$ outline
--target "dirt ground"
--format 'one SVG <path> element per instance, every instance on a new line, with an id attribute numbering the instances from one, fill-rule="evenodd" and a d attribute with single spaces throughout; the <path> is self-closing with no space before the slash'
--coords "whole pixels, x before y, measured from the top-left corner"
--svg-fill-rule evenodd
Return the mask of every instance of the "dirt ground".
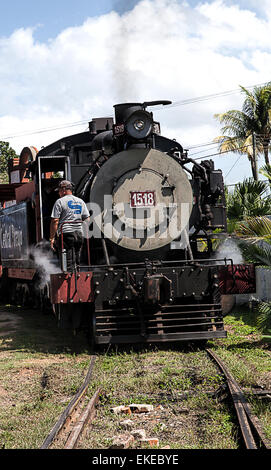
<path id="1" fill-rule="evenodd" d="M 14 313 L 10 313 L 6 311 L 0 311 L 0 337 L 8 336 L 9 335 L 20 327 L 23 320 L 23 317 L 17 314 L 15 316 Z"/>
<path id="2" fill-rule="evenodd" d="M 139 352 L 135 348 L 97 353 L 97 357 L 90 396 L 99 385 L 103 391 L 97 410 L 97 416 L 91 431 L 81 443 L 80 449 L 110 449 L 117 435 L 144 428 L 148 437 L 158 439 L 160 448 L 236 448 L 238 444 L 235 434 L 235 423 L 226 402 L 216 403 L 206 392 L 214 391 L 222 385 L 216 369 L 203 351 L 175 349 L 169 346 L 161 348 L 144 348 Z M 22 449 L 39 448 L 61 413 L 84 380 L 89 364 L 91 352 L 86 337 L 82 332 L 75 336 L 70 331 L 58 329 L 53 315 L 44 315 L 35 310 L 22 309 L 18 307 L 0 306 L 0 445 L 8 449 Z M 258 336 L 254 334 L 249 337 L 246 329 L 238 341 L 240 345 L 233 350 L 229 340 L 235 337 L 234 326 L 228 326 L 230 339 L 216 343 L 227 356 L 238 379 L 245 386 L 254 385 L 255 380 L 266 389 L 271 372 L 268 364 L 270 352 L 258 346 Z M 155 410 L 146 414 L 133 414 L 127 417 L 115 415 L 110 411 L 112 407 L 132 403 L 152 403 Z M 270 412 L 267 408 L 259 411 L 265 422 L 265 428 L 269 434 Z M 131 430 L 121 423 L 130 418 Z M 187 399 L 182 397 L 185 391 L 192 392 Z M 138 448 L 138 442 L 134 441 L 133 447 Z"/>

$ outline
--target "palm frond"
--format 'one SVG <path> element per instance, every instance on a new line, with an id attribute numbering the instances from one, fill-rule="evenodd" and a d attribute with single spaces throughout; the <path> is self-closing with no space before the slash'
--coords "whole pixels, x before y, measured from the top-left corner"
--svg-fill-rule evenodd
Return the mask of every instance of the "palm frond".
<path id="1" fill-rule="evenodd" d="M 236 192 L 240 194 L 242 196 L 246 194 L 247 195 L 252 195 L 253 197 L 254 198 L 258 196 L 262 196 L 267 189 L 267 184 L 263 181 L 256 181 L 251 178 L 247 178 L 242 182 L 237 184 L 236 188 Z"/>
<path id="2" fill-rule="evenodd" d="M 260 168 L 259 172 L 264 175 L 267 179 L 271 180 L 271 165 L 269 164 L 264 165 L 262 168 Z"/>
<path id="3" fill-rule="evenodd" d="M 271 302 L 260 302 L 258 308 L 259 313 L 257 317 L 257 326 L 262 332 L 267 331 L 271 329 Z"/>
<path id="4" fill-rule="evenodd" d="M 265 266 L 271 266 L 271 247 L 269 246 L 264 245 L 260 246 L 259 244 L 248 241 L 238 241 L 237 243 L 240 250 L 245 261 L 249 263 L 261 264 Z"/>
<path id="5" fill-rule="evenodd" d="M 229 193 L 226 198 L 227 204 L 227 212 L 229 218 L 239 219 L 241 221 L 245 219 L 246 223 L 244 229 L 246 230 L 249 223 L 249 219 L 255 219 L 256 216 L 265 216 L 271 214 L 271 197 L 269 196 L 265 197 L 268 185 L 265 181 L 255 181 L 250 178 L 243 181 L 243 182 L 236 185 L 233 193 Z M 246 232 L 242 233 L 243 227 L 242 225 L 239 231 L 241 235 L 245 236 Z M 264 224 L 262 220 L 260 224 Z"/>
<path id="6" fill-rule="evenodd" d="M 214 115 L 215 119 L 219 120 L 221 124 L 221 132 L 224 136 L 219 138 L 220 146 L 220 151 L 227 150 L 240 153 L 246 153 L 250 161 L 253 176 L 256 180 L 256 167 L 252 142 L 252 137 L 253 133 L 257 134 L 256 145 L 256 154 L 264 154 L 265 161 L 268 163 L 268 150 L 271 140 L 271 82 L 259 87 L 254 87 L 252 92 L 240 85 L 241 92 L 245 95 L 242 110 L 230 110 L 226 112 Z M 230 139 L 237 139 L 235 146 Z"/>
<path id="7" fill-rule="evenodd" d="M 249 127 L 251 127 L 250 123 L 248 121 L 246 116 L 242 116 L 237 117 L 232 114 L 230 112 L 226 113 L 225 113 L 223 118 L 220 123 L 224 125 L 221 128 L 223 135 L 228 135 L 232 137 L 237 138 L 245 139 L 249 133 L 250 135 L 250 133 L 254 130 Z"/>
<path id="8" fill-rule="evenodd" d="M 238 228 L 238 235 L 244 237 L 258 240 L 262 239 L 268 242 L 271 240 L 271 220 L 265 216 L 259 217 L 253 217 L 246 219 L 246 221 L 240 224 Z"/>
<path id="9" fill-rule="evenodd" d="M 215 142 L 220 144 L 219 147 L 220 152 L 225 152 L 229 151 L 241 153 L 247 153 L 247 147 L 244 143 L 244 140 L 236 137 L 234 138 L 231 137 L 226 135 L 222 135 L 215 138 L 214 141 Z"/>

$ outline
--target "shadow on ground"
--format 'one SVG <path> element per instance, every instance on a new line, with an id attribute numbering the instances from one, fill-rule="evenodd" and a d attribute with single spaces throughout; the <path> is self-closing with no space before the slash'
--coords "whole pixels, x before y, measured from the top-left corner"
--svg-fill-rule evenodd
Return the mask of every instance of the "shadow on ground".
<path id="1" fill-rule="evenodd" d="M 124 353 L 145 351 L 152 350 L 172 350 L 184 352 L 189 352 L 204 349 L 205 345 L 199 342 L 191 343 L 183 342 L 152 344 L 133 344 L 117 345 L 113 344 L 97 346 L 93 349 L 91 345 L 86 331 L 79 331 L 75 336 L 70 329 L 63 330 L 58 328 L 56 320 L 53 314 L 43 314 L 38 310 L 21 308 L 14 306 L 6 306 L 2 305 L 0 308 L 0 351 L 14 350 L 55 354 L 67 353 L 72 354 L 88 353 L 91 354 L 96 353 L 109 355 L 119 353 Z"/>
<path id="2" fill-rule="evenodd" d="M 41 352 L 55 354 L 67 353 L 76 354 L 88 352 L 89 347 L 87 335 L 82 331 L 75 336 L 71 330 L 62 330 L 57 327 L 56 319 L 53 314 L 43 314 L 38 310 L 30 309 L 26 309 L 14 306 L 6 306 L 2 305 L 0 308 L 0 351 L 15 350 L 26 350 L 30 352 Z"/>

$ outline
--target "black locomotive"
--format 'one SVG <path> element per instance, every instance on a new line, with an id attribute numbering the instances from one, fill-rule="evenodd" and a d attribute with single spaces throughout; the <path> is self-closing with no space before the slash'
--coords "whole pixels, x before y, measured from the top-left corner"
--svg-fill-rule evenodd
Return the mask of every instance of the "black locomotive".
<path id="1" fill-rule="evenodd" d="M 33 147 L 23 149 L 18 163 L 10 166 L 10 184 L 0 186 L 1 203 L 13 200 L 12 206 L 2 209 L 0 219 L 1 233 L 2 285 L 13 285 L 12 297 L 21 303 L 31 299 L 43 307 L 51 305 L 61 327 L 79 328 L 87 324 L 95 343 L 120 343 L 200 340 L 225 337 L 221 304 L 222 271 L 228 275 L 232 261 L 224 259 L 222 268 L 214 258 L 212 244 L 216 232 L 226 232 L 226 211 L 222 170 L 215 170 L 211 160 L 198 163 L 190 159 L 180 144 L 161 135 L 160 124 L 153 119 L 153 114 L 146 109 L 156 105 L 167 105 L 169 101 L 115 104 L 115 117 L 93 119 L 89 124 L 89 131 L 63 138 L 37 152 Z M 85 239 L 80 268 L 71 273 L 65 271 L 65 250 L 61 250 L 57 258 L 44 248 L 48 242 L 51 211 L 57 196 L 55 189 L 61 179 L 71 180 L 74 185 L 74 194 L 82 198 L 88 205 L 91 215 L 91 224 L 84 228 Z M 45 277 L 45 266 L 42 256 L 50 262 L 49 275 Z"/>

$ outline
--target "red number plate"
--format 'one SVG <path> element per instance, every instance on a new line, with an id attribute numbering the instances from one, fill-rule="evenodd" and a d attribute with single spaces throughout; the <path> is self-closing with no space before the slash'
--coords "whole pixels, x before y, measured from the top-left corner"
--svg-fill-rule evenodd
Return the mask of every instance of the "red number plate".
<path id="1" fill-rule="evenodd" d="M 113 131 L 114 135 L 120 135 L 124 134 L 125 130 L 124 124 L 120 124 L 118 125 L 114 124 L 113 127 Z"/>
<path id="2" fill-rule="evenodd" d="M 155 191 L 132 191 L 134 192 L 130 192 L 130 207 L 150 207 L 155 206 Z"/>

